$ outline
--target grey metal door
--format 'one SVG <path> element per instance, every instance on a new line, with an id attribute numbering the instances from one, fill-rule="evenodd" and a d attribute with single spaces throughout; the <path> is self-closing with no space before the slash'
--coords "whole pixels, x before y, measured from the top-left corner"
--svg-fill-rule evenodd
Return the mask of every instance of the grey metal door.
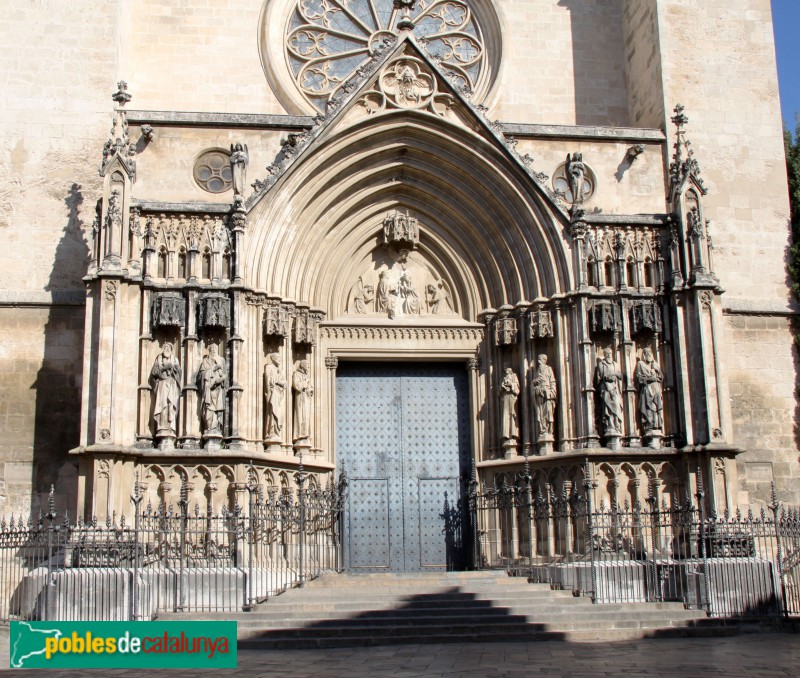
<path id="1" fill-rule="evenodd" d="M 466 370 L 461 364 L 393 364 L 340 362 L 337 372 L 337 451 L 339 468 L 347 472 L 350 484 L 345 516 L 345 568 L 351 571 L 417 571 L 429 569 L 463 569 L 466 564 L 464 482 L 469 468 L 469 406 Z"/>

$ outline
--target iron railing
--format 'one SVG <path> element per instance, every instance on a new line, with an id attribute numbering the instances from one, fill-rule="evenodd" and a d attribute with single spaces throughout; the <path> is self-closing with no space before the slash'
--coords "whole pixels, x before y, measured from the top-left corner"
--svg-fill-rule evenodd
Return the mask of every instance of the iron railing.
<path id="1" fill-rule="evenodd" d="M 508 477 L 498 486 L 481 487 L 475 480 L 467 491 L 472 514 L 475 563 L 478 569 L 503 568 L 510 574 L 589 596 L 597 603 L 654 602 L 678 601 L 716 617 L 739 617 L 769 615 L 800 615 L 800 517 L 797 510 L 781 509 L 773 493 L 773 502 L 755 515 L 751 511 L 729 515 L 705 515 L 702 485 L 694 498 L 673 506 L 650 497 L 645 504 L 628 502 L 592 505 L 592 485 L 566 483 L 559 489 L 548 486 L 533 491 L 529 474 L 524 472 L 509 483 Z"/>
<path id="2" fill-rule="evenodd" d="M 50 511 L 36 520 L 0 519 L 0 620 L 150 620 L 163 611 L 229 611 L 247 609 L 275 594 L 325 573 L 342 571 L 341 538 L 342 511 L 347 482 L 344 476 L 326 488 L 305 488 L 305 474 L 299 474 L 298 490 L 269 488 L 266 493 L 252 482 L 248 484 L 245 506 L 224 507 L 218 512 L 190 505 L 185 481 L 177 504 L 143 507 L 137 481 L 133 494 L 133 520 L 109 518 L 105 521 L 71 522 L 67 516 L 55 514 L 51 489 Z"/>

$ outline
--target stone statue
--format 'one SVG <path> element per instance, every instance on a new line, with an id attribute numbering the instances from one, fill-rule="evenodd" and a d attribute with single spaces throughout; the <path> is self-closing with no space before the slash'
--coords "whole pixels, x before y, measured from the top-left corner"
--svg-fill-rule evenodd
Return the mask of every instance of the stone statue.
<path id="1" fill-rule="evenodd" d="M 519 380 L 511 367 L 507 367 L 502 381 L 500 387 L 501 391 L 500 395 L 501 403 L 501 436 L 503 440 L 509 440 L 519 437 L 519 429 L 516 409 L 516 405 L 520 390 Z"/>
<path id="2" fill-rule="evenodd" d="M 174 345 L 170 342 L 165 342 L 162 348 L 162 352 L 156 357 L 151 371 L 150 380 L 153 393 L 153 417 L 156 424 L 156 437 L 173 438 L 177 435 L 177 413 L 180 394 L 180 386 L 181 370 L 178 359 L 173 355 Z"/>
<path id="3" fill-rule="evenodd" d="M 605 348 L 603 359 L 598 359 L 594 377 L 595 387 L 598 391 L 598 403 L 606 435 L 619 435 L 622 427 L 622 402 L 621 398 L 622 376 L 619 365 L 614 361 L 611 349 Z"/>
<path id="4" fill-rule="evenodd" d="M 645 432 L 660 431 L 663 427 L 663 404 L 662 393 L 663 373 L 654 358 L 652 351 L 649 347 L 644 349 L 642 357 L 637 364 L 634 375 L 635 381 L 639 389 L 639 409 Z"/>
<path id="5" fill-rule="evenodd" d="M 403 312 L 408 315 L 419 315 L 421 310 L 420 299 L 412 280 L 410 271 L 404 271 L 400 278 L 398 286 L 398 292 L 401 299 Z"/>
<path id="6" fill-rule="evenodd" d="M 380 313 L 387 313 L 390 318 L 394 316 L 394 305 L 395 299 L 393 293 L 393 287 L 389 275 L 389 271 L 385 270 L 380 273 L 376 296 L 376 311 Z"/>
<path id="7" fill-rule="evenodd" d="M 309 370 L 308 360 L 303 360 L 299 362 L 298 368 L 294 373 L 292 381 L 292 389 L 294 393 L 293 441 L 304 440 L 310 438 L 310 428 L 311 406 L 313 391 Z"/>
<path id="8" fill-rule="evenodd" d="M 547 363 L 547 356 L 541 353 L 538 357 L 538 366 L 533 377 L 533 388 L 537 411 L 538 432 L 540 437 L 545 436 L 552 437 L 554 428 L 554 420 L 557 392 L 556 380 L 553 370 Z"/>
<path id="9" fill-rule="evenodd" d="M 219 354 L 217 344 L 210 344 L 208 353 L 204 358 L 199 369 L 197 381 L 201 396 L 201 405 L 204 433 L 209 434 L 221 434 L 225 402 L 226 362 Z"/>
<path id="10" fill-rule="evenodd" d="M 427 293 L 429 309 L 431 314 L 440 315 L 453 314 L 453 308 L 450 300 L 450 296 L 443 282 L 440 282 L 436 285 L 432 283 L 427 286 Z"/>
<path id="11" fill-rule="evenodd" d="M 567 179 L 569 184 L 572 195 L 572 202 L 573 206 L 579 206 L 583 204 L 584 200 L 584 190 L 586 171 L 586 167 L 582 160 L 582 153 L 575 153 L 571 155 L 568 153 L 565 167 Z"/>
<path id="12" fill-rule="evenodd" d="M 365 314 L 369 312 L 368 306 L 374 301 L 375 297 L 374 285 L 364 285 L 362 277 L 359 277 L 358 281 L 353 289 L 352 295 L 353 303 L 353 311 L 360 314 Z"/>
<path id="13" fill-rule="evenodd" d="M 264 372 L 264 389 L 266 424 L 265 438 L 270 439 L 279 439 L 282 429 L 283 407 L 287 384 L 281 373 L 280 358 L 278 353 L 270 353 Z"/>
<path id="14" fill-rule="evenodd" d="M 249 161 L 249 152 L 246 144 L 237 143 L 231 145 L 230 162 L 234 195 L 239 196 L 243 195 L 246 184 L 246 172 Z"/>

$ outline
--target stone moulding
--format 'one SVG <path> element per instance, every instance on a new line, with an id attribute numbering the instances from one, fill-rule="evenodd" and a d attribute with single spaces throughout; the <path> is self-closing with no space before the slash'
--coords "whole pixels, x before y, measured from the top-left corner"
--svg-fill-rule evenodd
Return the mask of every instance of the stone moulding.
<path id="1" fill-rule="evenodd" d="M 434 340 L 456 342 L 464 341 L 479 342 L 483 340 L 484 332 L 483 328 L 450 328 L 392 327 L 346 326 L 322 326 L 320 330 L 323 338 L 327 339 L 378 340 L 402 340 L 417 341 Z"/>

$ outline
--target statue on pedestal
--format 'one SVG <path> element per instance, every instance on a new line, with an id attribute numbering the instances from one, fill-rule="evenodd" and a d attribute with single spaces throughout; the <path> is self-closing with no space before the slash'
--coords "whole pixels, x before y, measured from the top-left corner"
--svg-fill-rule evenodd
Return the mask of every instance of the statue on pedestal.
<path id="1" fill-rule="evenodd" d="M 507 367 L 502 381 L 500 386 L 501 414 L 501 436 L 504 442 L 509 440 L 513 440 L 519 438 L 519 430 L 516 407 L 517 400 L 520 392 L 520 386 L 518 377 L 514 372 L 511 367 Z"/>
<path id="2" fill-rule="evenodd" d="M 642 357 L 637 364 L 634 377 L 639 390 L 639 410 L 645 434 L 655 434 L 660 435 L 663 428 L 663 400 L 662 393 L 663 373 L 654 358 L 652 351 L 649 347 L 644 349 Z"/>
<path id="3" fill-rule="evenodd" d="M 293 441 L 307 441 L 310 437 L 311 404 L 313 396 L 313 389 L 309 372 L 309 364 L 306 359 L 299 362 L 298 368 L 294 373 L 292 380 L 292 389 L 294 393 L 293 424 Z"/>
<path id="4" fill-rule="evenodd" d="M 266 422 L 265 440 L 279 440 L 282 429 L 283 405 L 286 393 L 287 381 L 283 378 L 280 363 L 280 357 L 278 353 L 271 353 L 264 370 L 264 391 Z"/>
<path id="5" fill-rule="evenodd" d="M 605 348 L 603 359 L 598 359 L 594 377 L 594 383 L 598 393 L 598 404 L 606 436 L 620 436 L 622 425 L 622 402 L 621 398 L 622 376 L 619 365 L 614 361 L 611 349 Z"/>
<path id="6" fill-rule="evenodd" d="M 219 356 L 219 350 L 217 344 L 210 344 L 208 353 L 204 358 L 198 372 L 198 384 L 201 396 L 201 408 L 204 434 L 221 434 L 225 403 L 226 363 L 224 359 Z"/>
<path id="7" fill-rule="evenodd" d="M 173 355 L 174 345 L 170 342 L 165 342 L 162 348 L 162 352 L 156 357 L 151 372 L 150 379 L 153 392 L 153 418 L 156 424 L 156 438 L 172 440 L 177 436 L 177 414 L 180 395 L 180 385 L 181 369 L 178 359 Z"/>
<path id="8" fill-rule="evenodd" d="M 539 441 L 543 440 L 552 442 L 553 436 L 557 389 L 555 376 L 553 370 L 547 363 L 547 356 L 541 353 L 538 357 L 538 365 L 533 380 L 533 388 L 537 411 L 537 418 Z"/>

